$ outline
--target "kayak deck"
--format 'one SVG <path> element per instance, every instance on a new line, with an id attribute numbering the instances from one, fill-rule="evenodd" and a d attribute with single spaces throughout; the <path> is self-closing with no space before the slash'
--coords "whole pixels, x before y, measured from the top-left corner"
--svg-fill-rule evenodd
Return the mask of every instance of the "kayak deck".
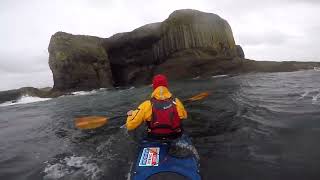
<path id="1" fill-rule="evenodd" d="M 134 180 L 159 179 L 163 179 L 165 175 L 167 180 L 167 175 L 175 179 L 180 176 L 179 180 L 180 179 L 185 179 L 200 180 L 201 178 L 199 172 L 199 164 L 196 156 L 192 153 L 184 157 L 180 157 L 174 156 L 169 153 L 171 145 L 170 146 L 171 142 L 143 140 L 139 148 L 139 152 L 138 157 L 132 169 L 131 175 L 131 179 Z M 184 142 L 186 142 L 192 145 L 190 140 L 187 136 L 183 135 Z M 160 178 L 152 178 L 158 176 Z"/>

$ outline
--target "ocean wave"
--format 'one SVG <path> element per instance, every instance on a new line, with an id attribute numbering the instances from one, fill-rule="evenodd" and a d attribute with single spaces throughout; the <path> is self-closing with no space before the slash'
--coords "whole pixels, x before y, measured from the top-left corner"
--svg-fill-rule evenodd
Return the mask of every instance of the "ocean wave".
<path id="1" fill-rule="evenodd" d="M 228 77 L 228 75 L 214 75 L 216 76 L 212 76 L 212 78 L 217 78 Z"/>
<path id="2" fill-rule="evenodd" d="M 200 76 L 195 76 L 197 77 L 192 78 L 192 80 L 196 80 L 200 79 Z"/>
<path id="3" fill-rule="evenodd" d="M 297 100 L 302 99 L 308 95 L 309 95 L 310 91 L 306 91 L 300 96 L 302 97 L 298 98 L 299 99 Z"/>
<path id="4" fill-rule="evenodd" d="M 308 90 L 306 91 L 302 94 L 300 96 L 297 100 L 298 102 L 298 100 L 307 99 L 305 98 L 311 99 L 312 103 L 313 104 L 317 103 L 320 97 L 320 89 L 315 89 L 308 91 Z"/>
<path id="5" fill-rule="evenodd" d="M 316 95 L 312 97 L 312 103 L 314 104 L 318 102 L 318 98 L 320 98 L 320 91 L 319 89 L 319 93 Z"/>
<path id="6" fill-rule="evenodd" d="M 99 92 L 97 90 L 94 90 L 90 91 L 79 91 L 73 92 L 70 94 L 78 96 L 83 95 L 88 95 L 93 94 Z"/>
<path id="7" fill-rule="evenodd" d="M 120 91 L 117 92 L 125 92 L 130 91 L 136 88 L 137 87 L 132 86 L 131 87 L 127 87 L 125 88 L 121 87 L 117 87 L 115 88 Z"/>
<path id="8" fill-rule="evenodd" d="M 0 103 L 0 107 L 9 106 L 22 104 L 26 104 L 38 102 L 45 101 L 52 99 L 53 98 L 43 98 L 31 96 L 26 95 L 19 98 L 20 99 L 5 102 L 1 104 Z"/>

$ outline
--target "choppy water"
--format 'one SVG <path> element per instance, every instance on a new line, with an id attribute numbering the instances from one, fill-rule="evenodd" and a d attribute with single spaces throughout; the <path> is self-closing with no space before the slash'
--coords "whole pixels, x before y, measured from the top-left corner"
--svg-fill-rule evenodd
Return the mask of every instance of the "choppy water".
<path id="1" fill-rule="evenodd" d="M 184 122 L 185 128 L 192 137 L 201 159 L 201 173 L 204 179 L 235 179 L 240 180 L 273 179 L 320 179 L 320 74 L 316 71 L 298 71 L 300 72 L 282 73 L 250 74 L 233 77 L 197 78 L 186 81 L 171 83 L 171 89 L 174 94 L 182 99 L 203 91 L 208 91 L 212 93 L 205 101 L 197 102 L 187 105 L 189 119 Z M 134 152 L 137 145 L 138 133 L 127 134 L 120 126 L 124 123 L 124 119 L 116 119 L 107 126 L 93 131 L 81 131 L 74 128 L 73 121 L 74 117 L 82 115 L 106 115 L 111 117 L 123 113 L 139 104 L 149 95 L 151 88 L 147 86 L 140 88 L 132 88 L 124 90 L 102 90 L 89 93 L 76 93 L 76 96 L 67 96 L 36 103 L 7 105 L 0 106 L 0 179 L 13 180 L 26 179 L 30 180 L 45 179 L 126 179 L 135 155 Z"/>

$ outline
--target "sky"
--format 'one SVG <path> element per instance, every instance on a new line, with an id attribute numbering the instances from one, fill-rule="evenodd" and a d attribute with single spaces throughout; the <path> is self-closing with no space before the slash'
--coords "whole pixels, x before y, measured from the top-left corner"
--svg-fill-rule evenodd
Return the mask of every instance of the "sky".
<path id="1" fill-rule="evenodd" d="M 164 21 L 175 9 L 195 9 L 216 14 L 228 21 L 232 29 L 236 43 L 242 46 L 247 58 L 257 60 L 268 60 L 283 61 L 287 60 L 304 61 L 320 61 L 320 53 L 319 49 L 320 39 L 320 0 L 267 0 L 263 1 L 253 0 L 156 0 L 0 0 L 0 7 L 0 91 L 28 86 L 39 87 L 53 86 L 52 74 L 48 64 L 48 47 L 51 35 L 58 31 L 62 31 L 74 34 L 92 35 L 107 38 L 116 33 L 131 31 L 145 24 Z"/>

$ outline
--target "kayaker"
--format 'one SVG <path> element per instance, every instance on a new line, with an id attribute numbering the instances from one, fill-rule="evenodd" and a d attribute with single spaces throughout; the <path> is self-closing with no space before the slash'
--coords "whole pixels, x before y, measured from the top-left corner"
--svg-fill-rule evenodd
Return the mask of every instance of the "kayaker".
<path id="1" fill-rule="evenodd" d="M 173 97 L 168 88 L 168 82 L 166 76 L 161 74 L 159 74 L 153 77 L 153 92 L 151 95 L 151 99 L 145 101 L 135 110 L 131 110 L 127 112 L 128 118 L 127 116 L 126 127 L 129 131 L 135 129 L 145 122 L 146 122 L 147 126 L 147 134 L 149 138 L 160 139 L 175 139 L 181 136 L 183 131 L 181 123 L 182 120 L 187 118 L 187 113 L 183 105 L 179 99 Z"/>

